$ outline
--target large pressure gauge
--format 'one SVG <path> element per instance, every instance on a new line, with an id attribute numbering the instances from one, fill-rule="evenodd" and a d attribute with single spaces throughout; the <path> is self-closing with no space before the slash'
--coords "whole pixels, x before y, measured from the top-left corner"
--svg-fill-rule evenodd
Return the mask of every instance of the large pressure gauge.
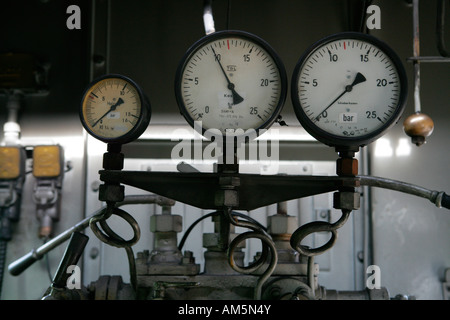
<path id="1" fill-rule="evenodd" d="M 98 78 L 91 83 L 86 90 L 82 99 L 80 111 L 80 118 L 83 125 L 89 134 L 103 142 L 123 144 L 137 139 L 146 129 L 149 123 L 151 114 L 150 105 L 147 98 L 140 87 L 132 80 L 124 76 L 116 74 L 112 74 Z"/>
<path id="2" fill-rule="evenodd" d="M 287 90 L 286 72 L 281 60 L 272 48 L 262 39 L 252 34 L 241 31 L 220 31 L 206 36 L 198 41 L 187 51 L 180 64 L 176 74 L 175 87 L 176 98 L 181 112 L 187 121 L 194 127 L 194 121 L 201 122 L 203 132 L 209 129 L 219 130 L 223 134 L 238 135 L 237 129 L 247 130 L 268 128 L 277 118 L 283 106 Z"/>
<path id="3" fill-rule="evenodd" d="M 316 139 L 328 145 L 335 147 L 351 147 L 355 148 L 366 145 L 381 136 L 388 129 L 397 122 L 404 109 L 407 93 L 407 80 L 403 65 L 394 51 L 383 42 L 367 34 L 348 32 L 333 35 L 321 40 L 308 49 L 298 62 L 293 73 L 291 97 L 296 115 L 303 127 Z"/>

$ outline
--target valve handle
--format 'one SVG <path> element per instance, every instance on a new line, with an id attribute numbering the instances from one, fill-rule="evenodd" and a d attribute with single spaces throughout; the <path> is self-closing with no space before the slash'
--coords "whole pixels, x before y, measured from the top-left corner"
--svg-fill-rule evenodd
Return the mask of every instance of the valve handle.
<path id="1" fill-rule="evenodd" d="M 16 276 L 20 274 L 29 267 L 35 262 L 41 258 L 43 258 L 37 255 L 35 250 L 33 250 L 28 253 L 19 259 L 18 259 L 12 263 L 8 266 L 8 269 L 11 275 Z"/>
<path id="2" fill-rule="evenodd" d="M 70 265 L 76 265 L 83 252 L 86 245 L 89 239 L 89 237 L 79 232 L 74 232 L 71 237 L 68 245 L 65 251 L 62 259 L 55 275 L 53 279 L 52 287 L 60 288 L 64 288 L 70 275 L 67 270 Z"/>

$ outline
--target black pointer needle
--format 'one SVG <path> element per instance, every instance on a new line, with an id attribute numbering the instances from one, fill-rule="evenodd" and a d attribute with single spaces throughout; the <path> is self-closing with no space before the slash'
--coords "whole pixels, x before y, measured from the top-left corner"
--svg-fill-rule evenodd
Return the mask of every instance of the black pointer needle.
<path id="1" fill-rule="evenodd" d="M 346 86 L 344 91 L 319 114 L 315 119 L 316 121 L 320 120 L 320 118 L 324 112 L 328 110 L 331 106 L 345 94 L 348 92 L 351 92 L 354 86 L 367 80 L 366 79 L 360 72 L 358 72 L 352 84 Z"/>
<path id="2" fill-rule="evenodd" d="M 221 69 L 228 83 L 227 89 L 231 90 L 233 99 L 233 104 L 236 105 L 240 103 L 244 100 L 235 90 L 235 86 L 229 79 L 219 59 L 211 45 L 211 48 L 215 57 L 215 60 L 218 62 Z"/>
<path id="3" fill-rule="evenodd" d="M 98 123 L 107 115 L 112 111 L 113 111 L 120 105 L 124 103 L 124 102 L 122 98 L 119 98 L 117 102 L 113 105 L 112 105 L 108 111 L 93 124 L 92 127 L 95 127 L 97 123 Z"/>

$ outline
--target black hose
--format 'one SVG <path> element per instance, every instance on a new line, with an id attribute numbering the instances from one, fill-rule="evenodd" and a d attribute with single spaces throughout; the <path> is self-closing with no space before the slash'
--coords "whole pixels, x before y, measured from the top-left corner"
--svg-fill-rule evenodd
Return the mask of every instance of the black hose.
<path id="1" fill-rule="evenodd" d="M 190 226 L 185 232 L 182 238 L 179 243 L 178 248 L 181 251 L 187 239 L 187 238 L 192 231 L 196 225 L 205 219 L 212 216 L 218 215 L 219 213 L 220 212 L 216 211 L 207 214 L 199 218 L 190 225 Z M 260 228 L 266 231 L 266 227 L 265 227 L 259 223 L 259 222 L 252 218 L 247 215 L 243 214 L 239 212 L 234 212 L 233 210 L 232 214 L 233 216 L 237 216 L 247 220 L 255 224 Z"/>
<path id="2" fill-rule="evenodd" d="M 216 212 L 212 212 L 203 216 L 199 218 L 190 225 L 190 226 L 185 232 L 182 238 L 179 243 L 178 247 L 178 251 L 179 249 L 181 251 L 187 239 L 187 238 L 196 225 L 205 219 L 209 217 L 210 217 L 214 216 L 218 214 L 217 210 Z"/>

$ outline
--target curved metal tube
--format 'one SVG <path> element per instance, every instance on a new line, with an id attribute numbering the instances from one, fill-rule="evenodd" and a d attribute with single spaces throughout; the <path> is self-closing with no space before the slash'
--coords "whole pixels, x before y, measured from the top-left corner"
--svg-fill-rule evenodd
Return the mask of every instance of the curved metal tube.
<path id="1" fill-rule="evenodd" d="M 91 218 L 89 222 L 89 225 L 94 234 L 103 242 L 112 246 L 120 248 L 125 247 L 132 246 L 137 243 L 140 237 L 140 229 L 138 224 L 136 220 L 129 214 L 123 210 L 113 206 L 109 206 L 97 215 Z M 134 235 L 132 239 L 128 240 L 124 240 L 111 229 L 105 221 L 112 215 L 116 215 L 120 217 L 126 221 L 130 225 L 133 230 Z M 104 231 L 102 231 L 97 225 L 98 222 Z"/>
<path id="2" fill-rule="evenodd" d="M 131 215 L 112 204 L 107 206 L 103 211 L 93 217 L 89 221 L 89 226 L 98 239 L 107 244 L 119 248 L 124 248 L 126 251 L 129 263 L 130 279 L 132 286 L 136 293 L 137 289 L 137 279 L 136 266 L 133 252 L 131 247 L 139 241 L 140 237 L 140 229 L 138 223 Z M 129 240 L 125 240 L 113 231 L 108 225 L 106 221 L 111 215 L 116 215 L 127 221 L 133 230 L 134 237 Z M 98 222 L 103 230 L 98 227 Z"/>
<path id="3" fill-rule="evenodd" d="M 309 256 L 308 258 L 307 265 L 307 273 L 308 283 L 310 287 L 313 299 L 314 297 L 315 299 L 315 292 L 314 273 L 314 258 L 313 256 Z"/>
<path id="4" fill-rule="evenodd" d="M 335 244 L 337 237 L 337 230 L 345 224 L 352 210 L 342 210 L 342 215 L 340 219 L 334 223 L 332 223 L 321 221 L 314 221 L 303 225 L 298 228 L 291 236 L 290 243 L 292 248 L 302 254 L 309 257 L 318 255 L 323 253 L 331 248 Z M 302 240 L 312 233 L 322 232 L 324 231 L 331 232 L 331 237 L 329 241 L 320 247 L 311 249 L 308 247 L 300 244 Z"/>
<path id="5" fill-rule="evenodd" d="M 231 223 L 236 226 L 249 228 L 249 229 L 253 230 L 239 235 L 231 241 L 228 251 L 229 262 L 231 267 L 238 272 L 248 274 L 255 271 L 265 263 L 269 254 L 269 248 L 270 250 L 270 261 L 269 265 L 259 278 L 255 287 L 254 295 L 254 299 L 258 300 L 261 299 L 262 286 L 275 270 L 278 262 L 278 254 L 274 243 L 269 234 L 263 229 L 256 224 L 249 222 L 236 219 L 232 216 L 232 210 L 228 209 L 226 212 Z M 239 243 L 250 238 L 256 238 L 261 240 L 262 244 L 262 253 L 258 260 L 246 267 L 241 267 L 236 264 L 233 257 L 234 251 Z"/>

